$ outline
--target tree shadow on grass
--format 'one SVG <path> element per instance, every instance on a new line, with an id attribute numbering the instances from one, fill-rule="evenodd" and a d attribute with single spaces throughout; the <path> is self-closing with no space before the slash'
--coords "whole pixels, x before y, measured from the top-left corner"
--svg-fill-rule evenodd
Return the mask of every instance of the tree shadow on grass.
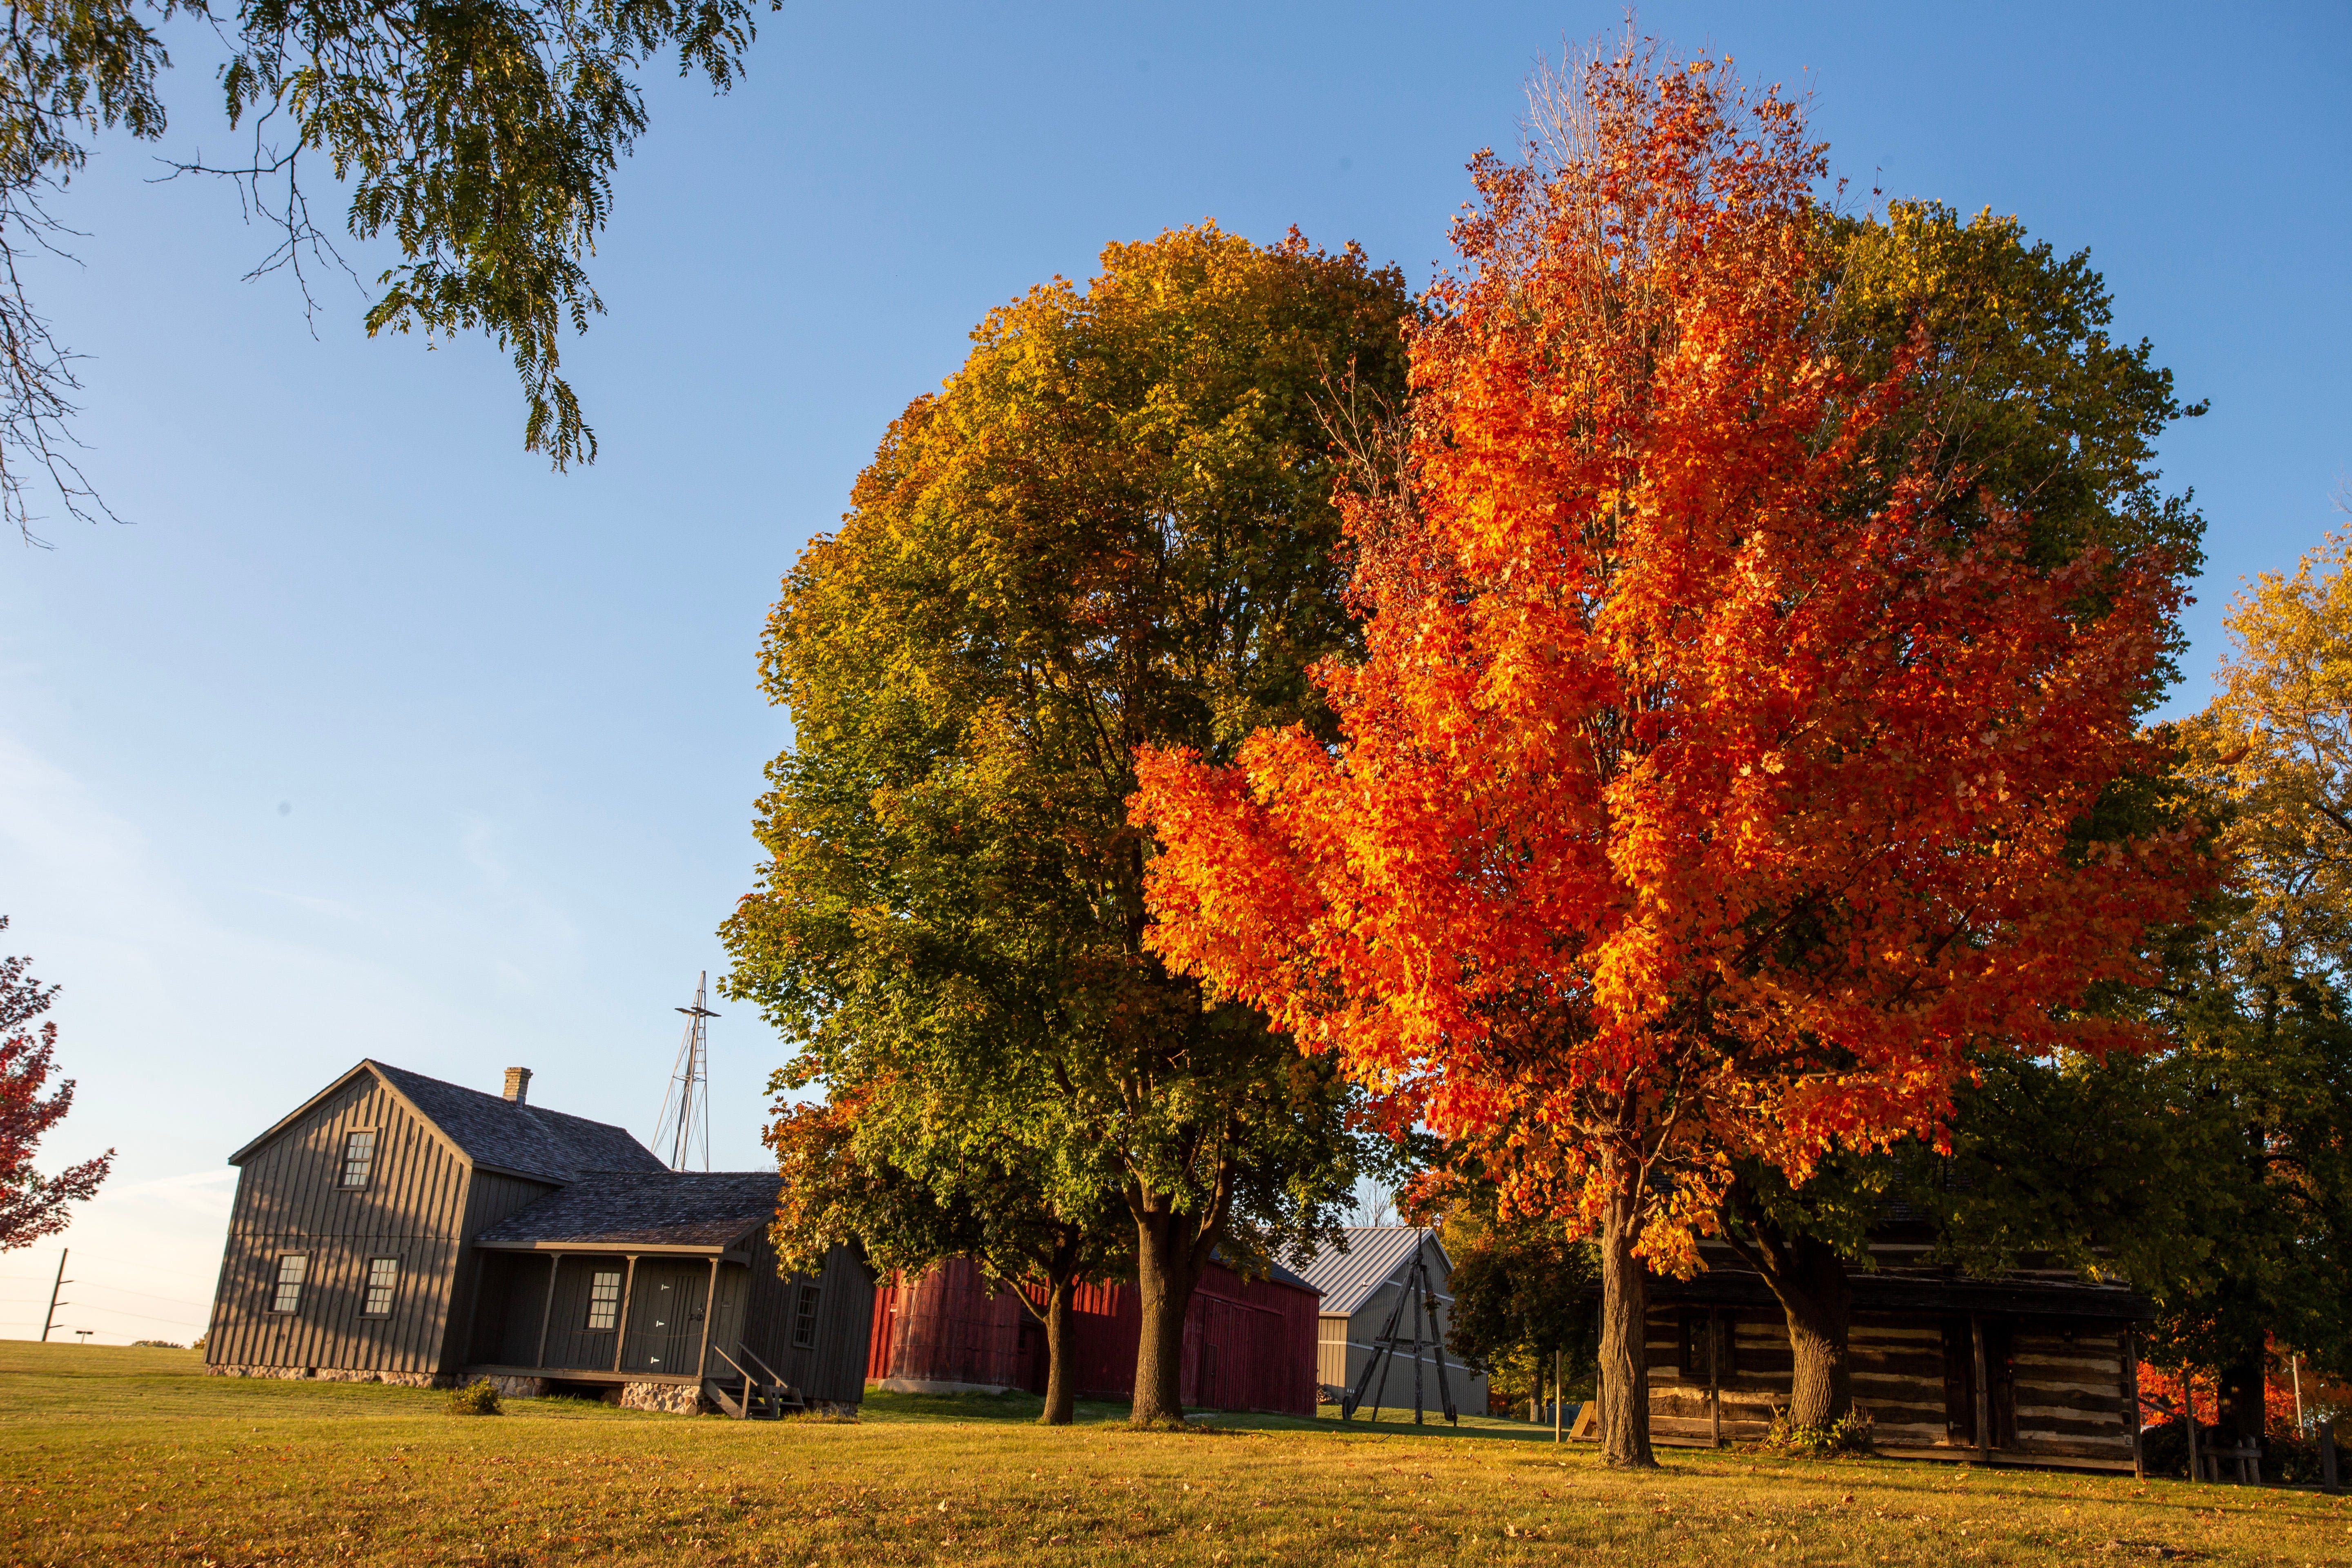
<path id="1" fill-rule="evenodd" d="M 1441 1417 L 1429 1417 L 1416 1428 L 1410 1410 L 1386 1409 L 1376 1418 L 1366 1410 L 1346 1424 L 1338 1419 L 1338 1406 L 1325 1405 L 1315 1418 L 1266 1412 L 1187 1409 L 1187 1423 L 1203 1432 L 1309 1432 L 1381 1437 L 1411 1436 L 1459 1440 L 1551 1441 L 1551 1428 L 1490 1417 L 1464 1417 L 1458 1426 L 1448 1426 Z M 863 1419 L 880 1421 L 1035 1424 L 1045 1406 L 1042 1396 L 1019 1390 L 1002 1393 L 910 1394 L 868 1389 L 860 1414 Z M 1079 1400 L 1075 1406 L 1073 1426 L 1127 1427 L 1132 1408 L 1128 1402 Z"/>

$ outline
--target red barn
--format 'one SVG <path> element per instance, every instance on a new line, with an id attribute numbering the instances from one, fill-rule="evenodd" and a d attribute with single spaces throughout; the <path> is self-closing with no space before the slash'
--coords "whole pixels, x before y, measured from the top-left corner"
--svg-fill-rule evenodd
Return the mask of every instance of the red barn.
<path id="1" fill-rule="evenodd" d="M 895 1274 L 877 1290 L 866 1378 L 887 1389 L 909 1392 L 1045 1390 L 1047 1362 L 1043 1325 L 1011 1290 L 989 1286 L 973 1260 L 955 1258 L 914 1279 Z M 1268 1279 L 1248 1280 L 1220 1262 L 1212 1262 L 1194 1293 L 1185 1321 L 1181 1397 L 1186 1406 L 1314 1415 L 1318 1293 L 1298 1276 L 1276 1265 Z M 1075 1295 L 1072 1331 L 1077 1398 L 1103 1400 L 1130 1399 L 1140 1332 L 1139 1299 L 1133 1284 L 1082 1287 Z"/>

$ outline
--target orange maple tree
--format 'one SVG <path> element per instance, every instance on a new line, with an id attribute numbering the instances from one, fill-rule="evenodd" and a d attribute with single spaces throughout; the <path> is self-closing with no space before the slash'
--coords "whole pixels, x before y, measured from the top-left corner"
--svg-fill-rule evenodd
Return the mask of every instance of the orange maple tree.
<path id="1" fill-rule="evenodd" d="M 1367 458 L 1346 501 L 1368 657 L 1318 672 L 1344 725 L 1336 748 L 1297 728 L 1257 731 L 1228 768 L 1176 749 L 1142 755 L 1137 806 L 1163 846 L 1150 873 L 1151 942 L 1169 963 L 1262 1008 L 1307 1050 L 1334 1049 L 1406 1114 L 1567 1201 L 1564 1216 L 1599 1235 L 1602 1252 L 1601 1438 L 1612 1463 L 1649 1463 L 1643 1263 L 1689 1269 L 1733 1155 L 1766 1157 L 1800 1182 L 1832 1144 L 1864 1150 L 1937 1128 L 1972 1049 L 2113 1048 L 2126 1027 L 2071 1010 L 2094 983 L 2140 981 L 2139 932 L 2182 908 L 2181 839 L 2094 840 L 2084 826 L 2103 789 L 2153 761 L 2136 723 L 2178 595 L 2166 562 L 2090 552 L 2053 568 L 2029 560 L 2026 521 L 1997 514 L 1960 535 L 1919 500 L 1926 468 L 1888 470 L 1875 456 L 1913 372 L 1865 383 L 1822 348 L 1822 154 L 1790 100 L 1744 89 L 1718 61 L 1671 62 L 1643 47 L 1597 60 L 1560 119 L 1570 134 L 1553 153 L 1473 163 L 1482 199 L 1456 226 L 1457 268 L 1412 342 L 1413 406 L 1383 466 Z"/>

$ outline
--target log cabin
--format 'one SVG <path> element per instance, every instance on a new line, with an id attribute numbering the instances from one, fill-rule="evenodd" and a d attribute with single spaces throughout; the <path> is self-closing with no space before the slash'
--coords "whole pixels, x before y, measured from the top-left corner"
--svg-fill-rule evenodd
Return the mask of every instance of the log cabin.
<path id="1" fill-rule="evenodd" d="M 486 1093 L 365 1059 L 230 1157 L 240 1173 L 204 1355 L 214 1375 L 380 1382 L 440 1388 L 487 1377 L 510 1396 L 581 1394 L 645 1409 L 748 1415 L 860 1403 L 873 1288 L 862 1264 L 838 1248 L 817 1277 L 781 1277 L 767 1235 L 780 1185 L 775 1173 L 675 1173 L 624 1130 L 529 1104 L 530 1070 L 508 1068 L 503 1096 Z"/>
<path id="2" fill-rule="evenodd" d="M 2148 1302 L 2120 1283 L 2086 1281 L 2069 1269 L 2028 1268 L 1996 1279 L 1971 1278 L 1932 1263 L 1927 1229 L 1896 1208 L 1870 1240 L 1871 1266 L 1852 1270 L 1851 1360 L 1856 1408 L 1871 1419 L 1875 1449 L 1891 1457 L 2100 1470 L 2133 1471 L 2138 1461 L 2135 1335 L 2153 1315 Z M 1705 1270 L 1687 1280 L 1653 1277 L 1645 1335 L 1654 1442 L 1675 1446 L 1717 1446 L 1759 1439 L 1788 1401 L 1794 1363 L 1783 1310 L 1760 1277 L 1719 1240 L 1700 1247 Z"/>

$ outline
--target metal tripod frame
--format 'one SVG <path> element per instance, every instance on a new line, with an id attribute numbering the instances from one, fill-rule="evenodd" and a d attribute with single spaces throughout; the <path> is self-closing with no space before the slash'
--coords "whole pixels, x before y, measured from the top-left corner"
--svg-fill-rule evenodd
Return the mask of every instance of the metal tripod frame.
<path id="1" fill-rule="evenodd" d="M 1423 1425 L 1425 1409 L 1422 1356 L 1425 1311 L 1428 1343 L 1434 1352 L 1438 1384 L 1444 1418 L 1458 1426 L 1458 1414 L 1451 1393 L 1442 1337 L 1438 1331 L 1436 1295 L 1429 1278 L 1425 1235 L 1417 1236 L 1412 1264 L 1405 1275 L 1402 1291 L 1391 1312 L 1382 1333 L 1374 1340 L 1371 1355 L 1355 1386 L 1342 1403 L 1341 1418 L 1348 1421 L 1363 1404 L 1377 1369 L 1381 1380 L 1371 1394 L 1375 1421 L 1381 1410 L 1388 1368 L 1402 1342 L 1397 1331 L 1408 1302 L 1412 1308 L 1413 1409 L 1415 1425 Z"/>

